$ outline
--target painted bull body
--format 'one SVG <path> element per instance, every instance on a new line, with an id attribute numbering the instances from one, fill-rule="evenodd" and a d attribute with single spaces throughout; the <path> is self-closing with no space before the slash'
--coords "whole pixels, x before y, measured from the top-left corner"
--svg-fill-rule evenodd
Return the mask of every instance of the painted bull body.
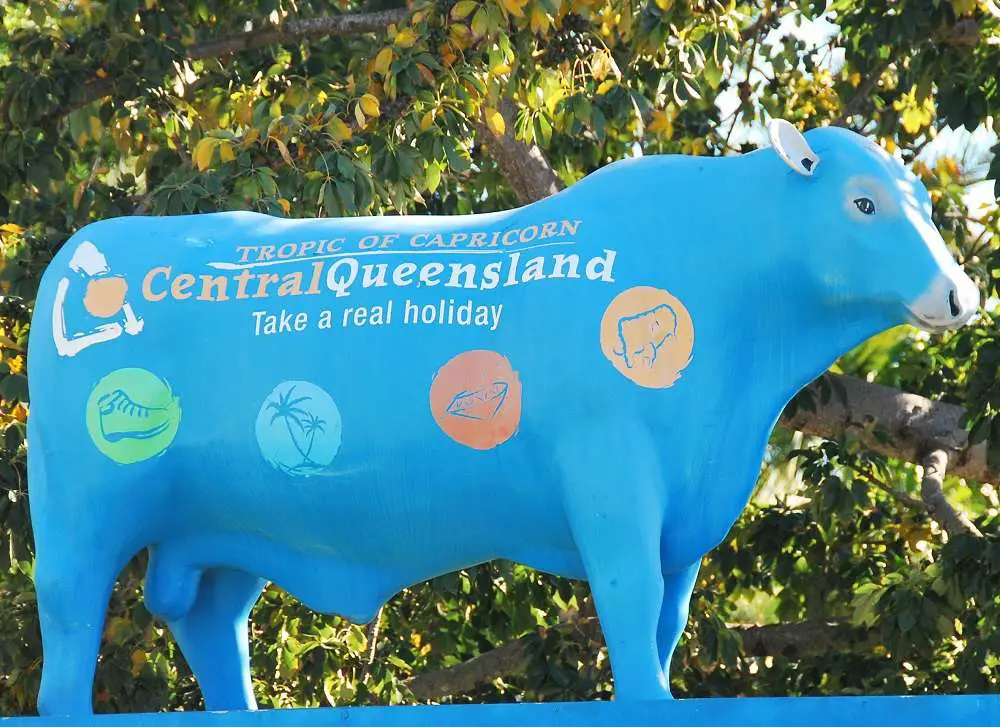
<path id="1" fill-rule="evenodd" d="M 963 324 L 978 306 L 978 290 L 951 259 L 930 220 L 928 194 L 914 177 L 865 139 L 839 129 L 814 130 L 804 138 L 784 123 L 771 126 L 774 147 L 736 158 L 649 157 L 615 163 L 550 199 L 508 212 L 462 217 L 281 220 L 248 213 L 110 220 L 85 227 L 64 246 L 43 277 L 31 334 L 30 497 L 37 548 L 36 582 L 45 656 L 39 711 L 45 715 L 89 713 L 94 665 L 109 592 L 121 567 L 143 547 L 151 550 L 144 595 L 151 611 L 168 621 L 212 709 L 251 708 L 246 619 L 266 579 L 317 609 L 365 622 L 401 587 L 498 557 L 591 583 L 621 699 L 669 699 L 667 667 L 683 626 L 700 559 L 724 537 L 751 495 L 768 435 L 786 401 L 842 353 L 885 328 L 910 320 L 933 330 Z"/>

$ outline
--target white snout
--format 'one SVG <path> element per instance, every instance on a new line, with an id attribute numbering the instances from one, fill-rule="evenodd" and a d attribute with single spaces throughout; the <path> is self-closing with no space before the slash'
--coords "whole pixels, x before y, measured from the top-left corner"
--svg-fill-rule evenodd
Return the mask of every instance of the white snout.
<path id="1" fill-rule="evenodd" d="M 959 328 L 967 324 L 980 306 L 980 294 L 976 284 L 956 265 L 947 272 L 943 272 L 936 277 L 928 290 L 912 303 L 908 307 L 914 319 L 914 324 L 928 331 L 936 332 Z"/>

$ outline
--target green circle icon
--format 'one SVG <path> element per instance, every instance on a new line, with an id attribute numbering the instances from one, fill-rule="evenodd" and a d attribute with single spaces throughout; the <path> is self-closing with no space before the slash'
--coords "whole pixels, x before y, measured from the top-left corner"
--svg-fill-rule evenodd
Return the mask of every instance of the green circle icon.
<path id="1" fill-rule="evenodd" d="M 145 460 L 160 454 L 171 444 L 177 432 L 181 416 L 179 400 L 173 396 L 168 384 L 153 373 L 141 368 L 123 368 L 112 372 L 101 379 L 92 391 L 87 403 L 86 418 L 88 431 L 97 448 L 110 459 L 121 464 L 129 464 Z"/>

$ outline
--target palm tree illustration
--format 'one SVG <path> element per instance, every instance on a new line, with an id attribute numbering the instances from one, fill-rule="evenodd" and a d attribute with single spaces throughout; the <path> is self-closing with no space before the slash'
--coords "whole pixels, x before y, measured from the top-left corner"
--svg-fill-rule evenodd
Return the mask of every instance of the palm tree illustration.
<path id="1" fill-rule="evenodd" d="M 302 462 L 288 469 L 295 471 L 305 469 L 318 469 L 322 466 L 310 459 L 316 434 L 324 431 L 325 421 L 302 408 L 298 405 L 311 400 L 310 396 L 303 396 L 293 399 L 295 386 L 291 386 L 288 390 L 278 396 L 278 401 L 269 402 L 267 408 L 275 412 L 271 419 L 271 424 L 283 419 L 296 451 L 302 456 Z M 303 448 L 294 430 L 299 429 L 303 438 L 307 439 L 307 445 Z"/>
<path id="2" fill-rule="evenodd" d="M 325 421 L 311 413 L 307 413 L 305 423 L 302 428 L 304 433 L 308 438 L 308 444 L 303 455 L 303 462 L 299 467 L 311 466 L 317 468 L 321 466 L 317 463 L 313 462 L 310 457 L 316 435 L 325 431 Z"/>

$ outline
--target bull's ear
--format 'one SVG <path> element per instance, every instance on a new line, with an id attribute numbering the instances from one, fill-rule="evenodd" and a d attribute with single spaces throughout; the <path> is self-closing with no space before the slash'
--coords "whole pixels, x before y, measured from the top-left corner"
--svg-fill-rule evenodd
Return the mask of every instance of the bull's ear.
<path id="1" fill-rule="evenodd" d="M 812 151 L 804 137 L 793 124 L 783 119 L 772 119 L 768 124 L 768 134 L 772 145 L 783 161 L 796 172 L 805 176 L 812 176 L 820 160 L 818 156 Z"/>

